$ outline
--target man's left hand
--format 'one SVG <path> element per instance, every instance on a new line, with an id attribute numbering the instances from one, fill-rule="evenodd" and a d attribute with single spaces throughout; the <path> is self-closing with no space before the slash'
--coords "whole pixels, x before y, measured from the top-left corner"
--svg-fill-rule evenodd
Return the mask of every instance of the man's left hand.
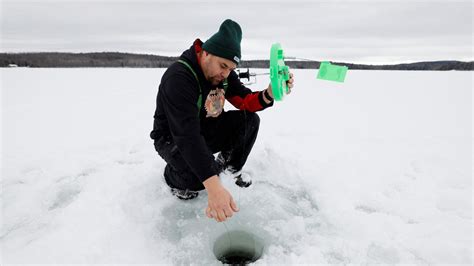
<path id="1" fill-rule="evenodd" d="M 292 89 L 294 85 L 294 77 L 293 73 L 290 72 L 289 75 L 289 80 L 287 81 L 288 89 L 288 94 L 290 94 Z M 272 99 L 274 98 L 272 88 L 271 83 L 270 83 L 266 90 L 267 90 L 267 92 L 272 98 Z"/>
<path id="2" fill-rule="evenodd" d="M 289 75 L 289 80 L 287 81 L 288 89 L 289 87 L 288 94 L 291 93 L 291 89 L 293 88 L 294 84 L 294 77 L 293 73 L 290 72 Z"/>

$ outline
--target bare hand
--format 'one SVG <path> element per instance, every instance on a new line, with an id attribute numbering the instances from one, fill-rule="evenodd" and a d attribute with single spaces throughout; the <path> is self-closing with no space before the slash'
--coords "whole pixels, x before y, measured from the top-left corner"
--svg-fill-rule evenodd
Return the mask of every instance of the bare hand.
<path id="1" fill-rule="evenodd" d="M 220 183 L 216 175 L 216 179 L 212 177 L 213 180 L 208 180 L 213 183 L 211 186 L 207 186 L 206 188 L 208 192 L 208 206 L 206 210 L 206 214 L 208 218 L 214 219 L 218 222 L 222 222 L 233 216 L 233 212 L 238 212 L 239 210 L 231 195 Z M 205 183 L 208 181 L 206 180 Z"/>
<path id="2" fill-rule="evenodd" d="M 287 81 L 288 89 L 288 94 L 292 93 L 291 92 L 291 90 L 294 86 L 294 77 L 293 73 L 290 72 L 289 75 L 289 80 Z M 272 98 L 272 99 L 274 98 L 272 88 L 271 83 L 270 83 L 267 88 L 267 92 Z"/>
<path id="3" fill-rule="evenodd" d="M 289 80 L 287 81 L 288 89 L 289 87 L 288 94 L 291 93 L 291 89 L 293 88 L 294 84 L 294 80 L 293 76 L 294 77 L 293 73 L 290 72 L 289 75 Z"/>

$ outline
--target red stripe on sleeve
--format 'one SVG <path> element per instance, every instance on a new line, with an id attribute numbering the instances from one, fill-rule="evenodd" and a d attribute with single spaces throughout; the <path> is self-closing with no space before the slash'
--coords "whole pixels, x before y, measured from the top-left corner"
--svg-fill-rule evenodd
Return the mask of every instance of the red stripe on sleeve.
<path id="1" fill-rule="evenodd" d="M 263 109 L 263 107 L 260 102 L 258 97 L 259 93 L 253 93 L 247 95 L 243 98 L 239 96 L 234 96 L 229 98 L 228 100 L 232 105 L 240 110 L 245 110 L 250 112 L 254 112 L 259 111 Z"/>

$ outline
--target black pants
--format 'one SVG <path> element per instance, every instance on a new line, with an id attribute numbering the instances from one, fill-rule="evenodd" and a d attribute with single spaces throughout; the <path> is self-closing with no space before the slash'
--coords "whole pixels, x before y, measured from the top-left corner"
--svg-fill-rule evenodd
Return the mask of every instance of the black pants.
<path id="1" fill-rule="evenodd" d="M 260 121 L 259 116 L 255 113 L 243 111 L 229 111 L 222 113 L 218 118 L 206 118 L 201 123 L 201 133 L 204 137 L 209 148 L 214 153 L 221 152 L 227 161 L 227 165 L 231 167 L 235 170 L 241 170 L 247 160 L 253 146 L 257 137 Z M 171 136 L 163 137 L 155 141 L 155 148 L 158 153 L 167 163 L 164 173 L 165 179 L 168 185 L 173 188 L 194 190 L 193 191 L 203 190 L 204 186 L 199 179 L 191 170 L 179 152 Z"/>

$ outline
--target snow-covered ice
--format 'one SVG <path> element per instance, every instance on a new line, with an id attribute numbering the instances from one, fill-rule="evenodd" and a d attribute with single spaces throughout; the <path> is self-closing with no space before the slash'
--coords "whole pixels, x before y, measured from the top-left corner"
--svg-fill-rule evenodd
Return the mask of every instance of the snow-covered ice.
<path id="1" fill-rule="evenodd" d="M 241 211 L 225 224 L 230 228 L 244 228 L 263 238 L 265 250 L 257 265 L 312 263 L 457 264 L 472 264 L 472 72 L 349 71 L 344 84 L 316 80 L 316 70 L 294 70 L 295 86 L 293 93 L 270 109 L 260 112 L 261 126 L 258 138 L 246 167 L 255 182 L 249 189 L 240 189 L 223 176 L 223 182 L 237 200 Z M 148 136 L 152 126 L 157 88 L 164 69 L 19 69 L 1 69 L 2 152 L 1 191 L 2 212 L 0 238 L 2 249 L 1 265 L 19 263 L 70 263 L 103 264 L 129 263 L 214 265 L 218 264 L 212 253 L 213 240 L 226 231 L 224 224 L 208 219 L 204 212 L 208 200 L 204 191 L 195 201 L 183 202 L 171 196 L 161 177 L 165 163 L 156 153 Z M 262 89 L 267 85 L 262 78 L 251 88 Z"/>

